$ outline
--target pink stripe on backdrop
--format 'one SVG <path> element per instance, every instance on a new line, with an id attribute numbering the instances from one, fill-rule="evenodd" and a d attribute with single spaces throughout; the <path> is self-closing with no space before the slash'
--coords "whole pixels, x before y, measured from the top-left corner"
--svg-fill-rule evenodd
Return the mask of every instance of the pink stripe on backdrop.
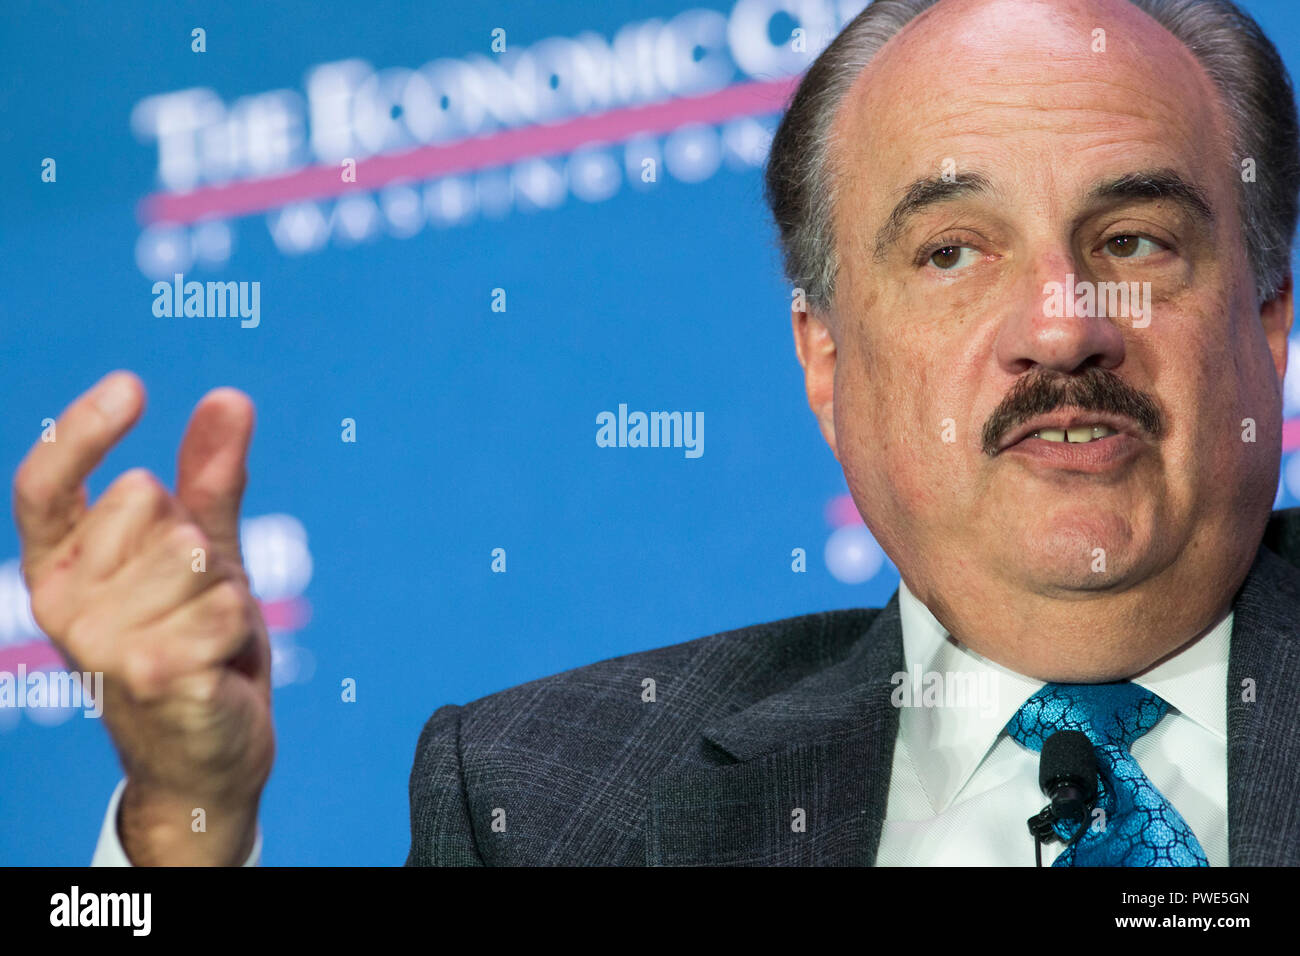
<path id="1" fill-rule="evenodd" d="M 0 671 L 16 672 L 19 664 L 25 664 L 28 672 L 44 669 L 62 669 L 67 666 L 53 646 L 43 639 L 38 639 L 21 644 L 0 648 Z"/>
<path id="2" fill-rule="evenodd" d="M 1285 453 L 1297 450 L 1300 450 L 1300 418 L 1284 421 L 1282 431 L 1282 451 Z"/>
<path id="3" fill-rule="evenodd" d="M 835 528 L 845 527 L 851 525 L 863 525 L 863 521 L 851 496 L 843 493 L 830 501 L 826 507 L 825 515 L 828 524 Z"/>
<path id="4" fill-rule="evenodd" d="M 230 217 L 263 211 L 297 201 L 326 198 L 347 192 L 373 190 L 399 180 L 419 180 L 502 165 L 525 159 L 566 153 L 592 143 L 621 141 L 637 134 L 663 133 L 689 123 L 715 123 L 738 117 L 780 111 L 798 83 L 798 76 L 734 85 L 712 93 L 641 106 L 627 107 L 555 123 L 510 129 L 485 136 L 368 158 L 357 162 L 357 183 L 342 183 L 339 166 L 315 166 L 279 176 L 200 188 L 184 194 L 155 193 L 142 200 L 137 214 L 142 222 L 190 223 L 205 217 Z"/>
<path id="5" fill-rule="evenodd" d="M 45 638 L 41 637 L 22 643 L 0 648 L 0 671 L 16 672 L 18 664 L 25 664 L 28 672 L 40 669 L 64 669 L 66 665 L 59 653 Z M 311 620 L 311 605 L 303 597 L 267 602 L 259 602 L 268 631 L 293 631 L 301 629 Z"/>
<path id="6" fill-rule="evenodd" d="M 268 630 L 294 631 L 300 629 L 308 623 L 311 616 L 311 606 L 305 598 L 292 598 L 271 602 L 260 602 L 263 618 Z"/>

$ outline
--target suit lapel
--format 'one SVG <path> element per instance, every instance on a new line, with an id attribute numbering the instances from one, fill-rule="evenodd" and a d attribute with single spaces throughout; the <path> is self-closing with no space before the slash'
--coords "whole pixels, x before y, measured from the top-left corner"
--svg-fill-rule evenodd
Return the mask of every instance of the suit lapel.
<path id="1" fill-rule="evenodd" d="M 705 737 L 715 749 L 721 765 L 693 768 L 658 779 L 650 790 L 646 862 L 654 865 L 873 865 L 887 803 L 894 747 L 898 729 L 898 712 L 890 703 L 891 675 L 905 668 L 897 592 L 842 661 L 705 729 Z"/>
<path id="2" fill-rule="evenodd" d="M 720 764 L 693 768 L 659 778 L 650 789 L 646 861 L 652 865 L 874 865 L 886 808 L 899 715 L 890 702 L 892 674 L 905 670 L 897 591 L 843 661 L 712 725 L 704 732 Z M 1285 560 L 1263 545 L 1235 600 L 1227 688 L 1229 857 L 1231 865 L 1300 865 L 1300 811 L 1295 800 L 1300 768 L 1300 568 L 1300 549 Z M 1280 521 L 1274 520 L 1264 541 L 1278 541 Z M 1286 514 L 1295 540 L 1300 510 Z M 791 826 L 802 809 L 804 830 Z"/>
<path id="3" fill-rule="evenodd" d="M 1300 570 L 1263 546 L 1234 603 L 1227 690 L 1229 859 L 1231 865 L 1300 865 L 1300 819 L 1296 791 L 1300 781 L 1300 732 L 1296 731 L 1300 708 Z"/>

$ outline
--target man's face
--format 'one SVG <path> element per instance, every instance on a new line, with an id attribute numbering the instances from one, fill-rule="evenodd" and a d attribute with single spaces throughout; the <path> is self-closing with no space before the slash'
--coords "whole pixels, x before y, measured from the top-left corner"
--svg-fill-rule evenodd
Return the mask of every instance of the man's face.
<path id="1" fill-rule="evenodd" d="M 1276 486 L 1281 418 L 1280 387 L 1291 315 L 1289 293 L 1259 308 L 1237 208 L 1240 169 L 1218 93 L 1188 49 L 1125 1 L 950 0 L 908 25 L 859 77 L 837 114 L 832 157 L 838 189 L 834 223 L 840 264 L 831 315 L 795 323 L 810 399 L 868 525 L 912 588 L 956 635 L 994 659 L 1046 679 L 1104 679 L 1143 668 L 1178 645 L 1150 630 L 1205 627 L 1230 597 L 1255 552 Z M 1101 283 L 1138 283 L 1127 315 L 1105 315 L 1111 288 Z M 1043 638 L 998 618 L 1003 613 L 1034 615 Z M 1091 282 L 1103 301 L 1080 299 Z"/>

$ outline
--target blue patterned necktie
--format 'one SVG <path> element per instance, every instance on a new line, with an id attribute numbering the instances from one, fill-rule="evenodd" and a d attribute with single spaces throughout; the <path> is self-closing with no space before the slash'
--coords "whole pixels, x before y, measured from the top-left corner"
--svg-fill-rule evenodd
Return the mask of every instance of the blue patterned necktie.
<path id="1" fill-rule="evenodd" d="M 1104 811 L 1104 829 L 1093 826 L 1094 816 L 1090 813 L 1084 835 L 1060 854 L 1052 866 L 1209 866 L 1207 857 L 1184 819 L 1150 782 L 1128 750 L 1132 743 L 1155 726 L 1169 708 L 1165 700 L 1136 684 L 1125 682 L 1104 684 L 1048 684 L 1030 697 L 1005 727 L 1011 737 L 1038 753 L 1047 738 L 1060 730 L 1081 730 L 1094 744 L 1099 770 L 1098 806 Z M 1055 832 L 1068 842 L 1083 821 L 1057 821 Z"/>

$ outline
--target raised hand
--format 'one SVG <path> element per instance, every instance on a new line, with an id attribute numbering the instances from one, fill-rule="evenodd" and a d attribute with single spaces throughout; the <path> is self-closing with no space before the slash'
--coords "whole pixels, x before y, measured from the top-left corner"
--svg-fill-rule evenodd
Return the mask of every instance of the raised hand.
<path id="1" fill-rule="evenodd" d="M 91 507 L 83 480 L 140 417 L 145 389 L 131 372 L 113 372 L 70 405 L 55 423 L 55 442 L 37 442 L 14 474 L 14 509 L 22 545 L 22 567 L 36 621 L 76 671 L 103 673 L 103 716 L 128 777 L 117 823 L 124 848 L 134 864 L 240 864 L 253 848 L 260 795 L 271 768 L 275 749 L 270 697 L 270 651 L 266 630 L 241 561 L 237 526 L 255 414 L 250 399 L 235 389 L 215 389 L 197 404 L 181 442 L 175 495 L 143 468 L 124 472 Z"/>

